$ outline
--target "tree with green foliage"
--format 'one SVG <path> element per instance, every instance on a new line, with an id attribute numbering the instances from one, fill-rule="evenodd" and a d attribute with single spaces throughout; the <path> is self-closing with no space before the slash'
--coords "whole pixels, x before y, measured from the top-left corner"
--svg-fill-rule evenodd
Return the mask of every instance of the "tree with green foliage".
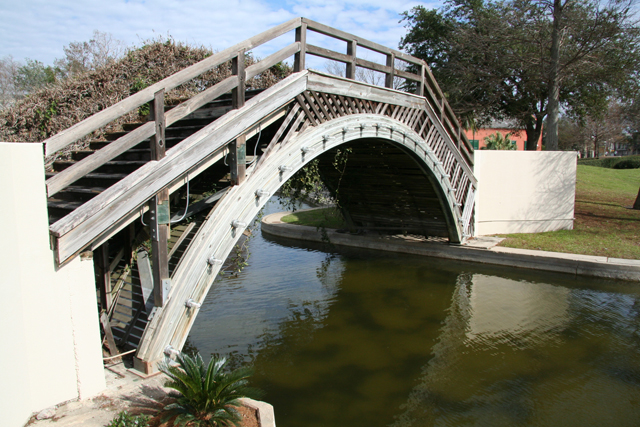
<path id="1" fill-rule="evenodd" d="M 627 3 L 614 1 L 605 5 L 588 0 L 564 0 L 562 14 L 554 13 L 553 2 L 538 0 L 449 0 L 442 10 L 428 10 L 420 5 L 403 14 L 409 32 L 401 39 L 400 47 L 427 62 L 455 112 L 463 119 L 468 116 L 482 120 L 507 118 L 517 120 L 527 133 L 527 150 L 535 150 L 551 100 L 551 112 L 556 111 L 555 100 L 566 110 L 581 116 L 603 110 L 612 94 L 621 94 L 628 90 L 640 60 L 638 32 Z M 547 149 L 557 149 L 553 142 Z M 548 132 L 558 132 L 553 127 Z"/>
<path id="2" fill-rule="evenodd" d="M 485 143 L 485 147 L 482 149 L 491 150 L 516 150 L 517 148 L 515 142 L 510 140 L 508 136 L 512 135 L 508 133 L 503 136 L 501 132 L 497 132 L 484 138 Z"/>
<path id="3" fill-rule="evenodd" d="M 177 366 L 164 362 L 158 368 L 170 378 L 164 385 L 177 391 L 177 401 L 164 408 L 165 415 L 164 420 L 172 420 L 172 425 L 197 427 L 202 426 L 217 427 L 221 426 L 240 425 L 241 418 L 235 408 L 241 405 L 239 399 L 244 397 L 259 398 L 261 394 L 258 390 L 248 386 L 248 379 L 252 373 L 251 368 L 241 368 L 231 371 L 225 371 L 226 359 L 213 357 L 207 366 L 198 353 L 194 358 L 182 353 L 177 356 Z"/>
<path id="4" fill-rule="evenodd" d="M 48 84 L 54 83 L 59 75 L 59 70 L 50 66 L 45 66 L 42 62 L 26 58 L 26 64 L 19 67 L 15 76 L 15 85 L 18 93 L 22 96 L 24 96 Z"/>

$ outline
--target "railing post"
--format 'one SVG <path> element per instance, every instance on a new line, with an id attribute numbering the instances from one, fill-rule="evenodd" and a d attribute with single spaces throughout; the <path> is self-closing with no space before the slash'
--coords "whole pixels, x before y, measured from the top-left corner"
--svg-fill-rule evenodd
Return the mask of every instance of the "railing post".
<path id="1" fill-rule="evenodd" d="M 229 153 L 230 177 L 231 185 L 238 185 L 244 182 L 246 170 L 246 137 L 242 134 L 229 144 Z M 232 92 L 232 107 L 235 109 L 241 108 L 245 102 L 245 93 L 246 89 L 245 84 L 245 50 L 240 50 L 238 54 L 232 61 L 232 74 L 238 76 L 238 86 Z"/>
<path id="2" fill-rule="evenodd" d="M 354 39 L 348 42 L 347 49 L 347 54 L 350 58 L 351 62 L 346 64 L 346 76 L 347 78 L 355 80 L 356 74 L 356 53 L 357 43 Z"/>
<path id="3" fill-rule="evenodd" d="M 418 85 L 416 94 L 420 96 L 424 96 L 425 91 L 424 87 L 425 83 L 425 65 L 423 62 L 420 67 L 420 82 L 418 82 Z"/>
<path id="4" fill-rule="evenodd" d="M 307 24 L 304 22 L 302 22 L 300 27 L 296 28 L 295 33 L 295 41 L 300 43 L 300 51 L 294 55 L 294 72 L 303 71 L 306 67 L 306 44 Z"/>
<path id="5" fill-rule="evenodd" d="M 395 73 L 395 53 L 391 53 L 387 55 L 386 59 L 386 63 L 387 67 L 391 67 L 391 71 L 390 72 L 386 74 L 385 85 L 386 88 L 393 88 Z"/>
<path id="6" fill-rule="evenodd" d="M 150 213 L 151 217 L 150 226 L 152 249 L 152 261 L 154 288 L 154 306 L 159 307 L 163 306 L 170 287 L 168 265 L 168 241 L 170 217 L 169 200 L 169 191 L 167 187 L 158 192 L 150 202 Z M 150 105 L 151 109 L 151 116 L 154 120 L 156 131 L 150 145 L 152 161 L 158 161 L 165 157 L 166 145 L 165 134 L 164 89 L 155 93 L 154 100 Z"/>

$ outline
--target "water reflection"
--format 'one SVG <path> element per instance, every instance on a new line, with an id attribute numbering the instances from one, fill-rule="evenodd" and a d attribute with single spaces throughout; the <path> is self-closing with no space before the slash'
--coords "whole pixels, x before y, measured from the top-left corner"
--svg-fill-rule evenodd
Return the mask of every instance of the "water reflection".
<path id="1" fill-rule="evenodd" d="M 639 297 L 634 284 L 498 268 L 397 255 L 342 250 L 257 236 L 251 243 L 251 264 L 236 278 L 224 278 L 211 289 L 188 340 L 203 354 L 217 353 L 231 355 L 236 363 L 252 363 L 256 369 L 255 384 L 267 392 L 265 399 L 274 405 L 279 426 L 501 426 L 637 425 L 640 418 L 640 376 Z M 277 203 L 268 208 L 278 210 Z"/>
<path id="2" fill-rule="evenodd" d="M 499 426 L 565 426 L 638 425 L 640 394 L 637 300 L 636 296 L 511 280 L 499 277 L 477 274 L 458 281 L 454 299 L 437 343 L 432 350 L 433 357 L 423 368 L 419 378 L 393 427 L 478 425 Z"/>

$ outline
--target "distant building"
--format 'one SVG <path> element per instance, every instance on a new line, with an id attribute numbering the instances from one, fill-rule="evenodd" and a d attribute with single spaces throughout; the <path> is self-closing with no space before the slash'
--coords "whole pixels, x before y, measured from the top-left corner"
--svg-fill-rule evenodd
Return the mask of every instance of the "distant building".
<path id="1" fill-rule="evenodd" d="M 526 146 L 527 138 L 526 131 L 518 127 L 515 121 L 503 120 L 505 121 L 498 121 L 496 120 L 491 122 L 485 127 L 475 130 L 464 130 L 467 137 L 472 144 L 474 149 L 481 149 L 486 145 L 484 139 L 489 136 L 499 132 L 503 135 L 509 134 L 509 139 L 517 146 L 517 150 L 524 151 Z M 541 151 L 542 147 L 542 132 L 537 143 L 537 151 Z"/>

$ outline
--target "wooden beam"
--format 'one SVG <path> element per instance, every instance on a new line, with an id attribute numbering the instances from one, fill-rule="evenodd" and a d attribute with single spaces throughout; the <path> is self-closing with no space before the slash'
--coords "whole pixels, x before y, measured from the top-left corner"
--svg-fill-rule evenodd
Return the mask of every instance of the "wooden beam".
<path id="1" fill-rule="evenodd" d="M 307 29 L 307 24 L 302 21 L 300 27 L 296 28 L 295 37 L 295 41 L 300 43 L 300 48 L 299 52 L 295 54 L 294 61 L 294 72 L 298 72 L 304 70 L 306 67 L 306 62 L 305 64 L 307 45 L 306 41 Z"/>
<path id="2" fill-rule="evenodd" d="M 407 54 L 370 41 L 357 36 L 328 26 L 306 18 L 302 18 L 302 22 L 307 24 L 309 30 L 334 38 L 348 42 L 352 41 L 356 41 L 358 45 L 373 51 L 384 54 L 394 53 L 396 57 L 406 62 L 417 65 L 424 62 L 422 60 Z"/>
<path id="3" fill-rule="evenodd" d="M 229 154 L 230 177 L 231 185 L 239 185 L 244 181 L 246 174 L 246 139 L 244 135 L 241 135 L 229 145 Z M 243 108 L 245 101 L 245 94 L 246 90 L 245 83 L 245 52 L 242 50 L 238 52 L 237 57 L 232 60 L 232 74 L 237 76 L 238 86 L 232 92 L 232 107 L 235 109 Z"/>
<path id="4" fill-rule="evenodd" d="M 354 39 L 347 42 L 347 54 L 349 57 L 349 61 L 346 66 L 346 77 L 349 79 L 355 80 L 356 70 L 356 65 L 357 57 L 356 59 L 357 43 Z"/>
<path id="5" fill-rule="evenodd" d="M 152 249 L 153 282 L 154 290 L 154 303 L 157 308 L 163 306 L 168 292 L 166 282 L 169 278 L 168 259 L 168 243 L 170 214 L 169 189 L 165 187 L 157 193 L 150 203 L 150 209 L 151 219 L 150 226 Z M 159 90 L 154 96 L 154 101 L 151 106 L 151 114 L 154 119 L 155 133 L 150 145 L 151 151 L 151 160 L 159 161 L 165 157 L 165 131 L 164 90 Z"/>
<path id="6" fill-rule="evenodd" d="M 300 51 L 301 47 L 301 43 L 295 42 L 256 63 L 246 68 L 245 73 L 245 80 L 248 80 L 252 78 L 280 62 L 288 58 L 293 55 L 297 55 Z"/>
<path id="7" fill-rule="evenodd" d="M 324 48 L 309 44 L 307 44 L 307 53 L 311 55 L 320 57 L 340 62 L 347 64 L 347 63 L 351 62 L 351 58 L 347 55 L 340 53 Z"/>
<path id="8" fill-rule="evenodd" d="M 93 262 L 94 260 L 94 270 L 96 282 L 100 295 L 100 302 L 101 310 L 102 310 L 108 313 L 113 303 L 110 271 L 109 256 L 109 247 L 108 242 L 106 242 L 98 248 L 94 253 Z"/>
<path id="9" fill-rule="evenodd" d="M 100 315 L 100 321 L 103 327 L 103 328 L 109 349 L 110 356 L 115 356 L 119 353 L 114 339 L 109 320 L 107 314 L 103 311 Z M 115 362 L 118 360 L 114 360 L 114 364 Z"/>
<path id="10" fill-rule="evenodd" d="M 389 53 L 391 54 L 387 54 L 386 63 L 386 64 L 388 68 L 389 66 L 390 70 L 386 75 L 385 82 L 385 87 L 389 88 L 393 88 L 394 79 L 395 75 L 394 70 L 395 72 L 395 54 L 393 53 Z"/>

